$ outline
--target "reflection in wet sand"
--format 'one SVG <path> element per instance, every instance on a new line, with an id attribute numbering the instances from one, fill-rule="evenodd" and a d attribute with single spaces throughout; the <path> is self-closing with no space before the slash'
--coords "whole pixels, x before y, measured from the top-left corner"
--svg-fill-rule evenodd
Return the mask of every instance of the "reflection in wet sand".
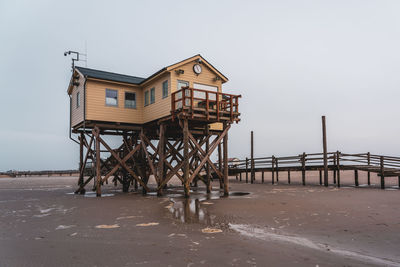
<path id="1" fill-rule="evenodd" d="M 204 223 L 208 225 L 212 225 L 214 216 L 210 215 L 205 208 L 201 207 L 201 203 L 199 199 L 192 199 L 190 198 L 186 199 L 170 199 L 173 203 L 169 209 L 169 211 L 173 214 L 174 218 L 179 220 L 183 223 Z"/>

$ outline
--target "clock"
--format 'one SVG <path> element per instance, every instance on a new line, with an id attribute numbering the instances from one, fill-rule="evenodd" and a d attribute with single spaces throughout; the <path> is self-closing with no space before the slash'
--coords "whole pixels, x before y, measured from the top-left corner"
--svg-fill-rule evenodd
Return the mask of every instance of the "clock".
<path id="1" fill-rule="evenodd" d="M 197 64 L 196 63 L 193 67 L 193 72 L 194 70 L 195 74 L 199 75 L 201 73 L 202 69 L 201 65 Z"/>

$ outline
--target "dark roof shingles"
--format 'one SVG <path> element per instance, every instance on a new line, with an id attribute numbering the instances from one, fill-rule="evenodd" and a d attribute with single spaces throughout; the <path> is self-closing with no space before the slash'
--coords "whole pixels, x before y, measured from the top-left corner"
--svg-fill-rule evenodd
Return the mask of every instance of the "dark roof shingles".
<path id="1" fill-rule="evenodd" d="M 101 79 L 106 80 L 120 82 L 134 84 L 139 84 L 145 80 L 145 78 L 138 77 L 120 74 L 109 72 L 92 69 L 81 67 L 76 67 L 78 70 L 80 72 L 85 76 L 93 78 Z"/>

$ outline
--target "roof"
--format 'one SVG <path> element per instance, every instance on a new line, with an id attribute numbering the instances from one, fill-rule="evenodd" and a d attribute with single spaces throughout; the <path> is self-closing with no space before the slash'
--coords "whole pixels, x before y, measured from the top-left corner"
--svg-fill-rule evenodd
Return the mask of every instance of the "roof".
<path id="1" fill-rule="evenodd" d="M 140 85 L 144 84 L 164 73 L 166 71 L 170 71 L 179 67 L 180 66 L 185 64 L 194 60 L 198 60 L 200 61 L 212 70 L 218 75 L 222 78 L 222 82 L 228 81 L 228 78 L 220 72 L 199 54 L 196 55 L 176 63 L 163 68 L 146 78 L 144 78 L 133 76 L 115 73 L 109 72 L 93 69 L 82 67 L 77 66 L 75 67 L 82 75 L 86 77 L 117 82 L 127 83 L 131 84 Z M 69 86 L 68 93 L 70 93 L 71 87 L 71 81 Z"/>
<path id="2" fill-rule="evenodd" d="M 87 77 L 95 78 L 105 80 L 120 82 L 134 84 L 139 84 L 146 79 L 144 78 L 139 77 L 120 74 L 93 69 L 81 67 L 76 67 L 77 70 L 83 75 Z"/>

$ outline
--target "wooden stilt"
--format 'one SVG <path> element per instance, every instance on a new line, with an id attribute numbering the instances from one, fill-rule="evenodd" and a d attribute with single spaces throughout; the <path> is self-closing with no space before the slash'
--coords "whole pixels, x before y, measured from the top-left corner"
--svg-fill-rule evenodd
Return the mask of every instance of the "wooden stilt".
<path id="1" fill-rule="evenodd" d="M 384 178 L 385 180 L 384 173 L 384 158 L 382 155 L 380 158 L 380 171 L 381 185 L 381 189 L 385 189 L 385 182 Z"/>
<path id="2" fill-rule="evenodd" d="M 333 173 L 333 183 L 336 184 L 336 168 L 334 168 Z M 333 158 L 333 164 L 331 165 L 335 166 L 336 160 L 336 156 L 334 153 Z"/>
<path id="3" fill-rule="evenodd" d="M 96 127 L 93 131 L 94 136 L 95 134 L 96 144 L 95 142 L 96 148 L 95 146 L 96 152 L 96 158 L 95 156 L 96 162 L 96 195 L 97 197 L 101 197 L 101 175 L 100 154 L 100 150 L 99 129 L 97 128 Z"/>
<path id="4" fill-rule="evenodd" d="M 290 184 L 291 183 L 290 170 L 288 170 L 288 184 Z"/>
<path id="5" fill-rule="evenodd" d="M 210 165 L 208 161 L 206 164 L 206 182 L 207 180 L 206 189 L 207 193 L 211 193 L 212 188 L 211 184 L 211 180 Z M 210 153 L 209 152 L 209 138 L 207 138 L 206 145 L 206 154 Z M 207 123 L 205 130 L 206 137 L 207 136 L 209 135 L 209 127 Z"/>
<path id="6" fill-rule="evenodd" d="M 229 188 L 228 169 L 228 133 L 226 133 L 223 140 L 223 148 L 224 166 L 224 173 L 223 171 L 224 177 L 224 195 L 227 196 L 229 195 Z M 224 122 L 224 131 L 227 127 L 227 124 L 228 123 Z"/>
<path id="7" fill-rule="evenodd" d="M 189 197 L 190 195 L 190 189 L 189 182 L 190 184 L 189 177 L 190 173 L 189 172 L 189 140 L 188 133 L 189 135 L 188 123 L 187 119 L 183 119 L 183 132 L 184 156 L 183 174 L 184 182 L 184 193 L 185 197 Z"/>
<path id="8" fill-rule="evenodd" d="M 84 158 L 83 152 L 84 154 L 83 147 L 84 137 L 84 133 L 81 133 L 80 136 L 79 140 L 80 142 L 80 157 L 79 166 L 79 170 L 82 170 L 83 166 L 83 156 Z M 81 186 L 79 185 L 83 184 L 84 177 L 84 173 L 82 172 L 80 172 L 79 176 L 78 185 Z"/>
<path id="9" fill-rule="evenodd" d="M 262 183 L 264 183 L 264 170 L 262 170 Z"/>

